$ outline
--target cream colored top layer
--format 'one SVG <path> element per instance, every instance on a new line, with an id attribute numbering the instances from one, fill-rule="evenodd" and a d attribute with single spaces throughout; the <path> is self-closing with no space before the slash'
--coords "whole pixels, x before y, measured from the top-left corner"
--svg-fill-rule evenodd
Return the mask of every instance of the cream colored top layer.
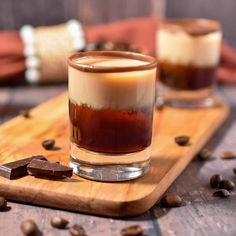
<path id="1" fill-rule="evenodd" d="M 163 29 L 160 29 L 157 33 L 157 48 L 159 61 L 167 61 L 174 64 L 187 65 L 192 64 L 201 67 L 216 66 L 219 61 L 221 40 L 222 36 L 221 32 L 218 31 L 203 35 L 193 36 L 183 31 L 178 31 L 174 32 Z"/>
<path id="2" fill-rule="evenodd" d="M 151 69 L 142 71 L 111 73 L 97 73 L 83 72 L 74 68 L 69 66 L 69 96 L 72 101 L 78 104 L 85 104 L 96 109 L 106 108 L 119 109 L 130 109 L 141 108 L 153 104 L 155 95 L 155 89 L 156 69 Z M 98 59 L 88 58 L 78 60 L 78 63 L 89 64 L 106 67 L 111 66 L 121 67 L 126 66 L 134 66 L 145 65 L 147 62 L 130 59 L 120 58 L 108 58 L 104 57 Z"/>

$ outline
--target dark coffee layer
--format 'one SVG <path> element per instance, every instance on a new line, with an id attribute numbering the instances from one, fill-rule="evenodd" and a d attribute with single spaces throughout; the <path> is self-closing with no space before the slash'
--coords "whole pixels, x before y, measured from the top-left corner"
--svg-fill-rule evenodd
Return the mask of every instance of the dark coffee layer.
<path id="1" fill-rule="evenodd" d="M 69 101 L 69 109 L 71 129 L 71 141 L 80 147 L 88 150 L 101 153 L 120 154 L 130 153 L 144 150 L 144 149 L 150 145 L 152 133 L 152 108 L 150 107 L 146 109 L 130 111 L 124 110 L 120 110 L 102 109 L 96 110 L 84 105 L 77 105 Z"/>
<path id="2" fill-rule="evenodd" d="M 172 64 L 168 62 L 161 62 L 160 65 L 160 81 L 164 84 L 175 89 L 190 90 L 195 90 L 207 88 L 211 86 L 215 83 L 216 79 L 215 77 L 216 71 L 216 67 L 199 67 L 192 65 L 180 65 Z"/>
<path id="3" fill-rule="evenodd" d="M 161 25 L 161 28 L 167 29 L 174 32 L 177 31 L 181 30 L 184 31 L 192 36 L 201 36 L 221 30 L 220 24 L 216 21 L 205 19 L 204 19 L 182 18 L 180 19 L 168 19 L 163 21 Z"/>

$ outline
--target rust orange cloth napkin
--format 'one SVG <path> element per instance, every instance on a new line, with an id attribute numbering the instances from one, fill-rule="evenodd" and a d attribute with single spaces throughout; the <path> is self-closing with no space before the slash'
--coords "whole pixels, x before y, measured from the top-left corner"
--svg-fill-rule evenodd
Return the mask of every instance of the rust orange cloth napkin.
<path id="1" fill-rule="evenodd" d="M 155 36 L 159 20 L 156 18 L 135 18 L 96 26 L 88 27 L 84 27 L 85 32 L 85 36 L 88 42 L 95 42 L 102 39 L 103 40 L 115 41 L 119 40 L 128 42 L 135 48 L 137 48 L 146 53 L 151 55 L 155 55 Z M 25 78 L 24 77 L 25 65 L 25 59 L 23 55 L 23 44 L 18 32 L 0 32 L 0 84 L 9 84 L 13 81 Z M 221 82 L 236 83 L 236 50 L 232 48 L 225 42 L 223 42 L 222 47 L 220 64 L 217 75 Z"/>

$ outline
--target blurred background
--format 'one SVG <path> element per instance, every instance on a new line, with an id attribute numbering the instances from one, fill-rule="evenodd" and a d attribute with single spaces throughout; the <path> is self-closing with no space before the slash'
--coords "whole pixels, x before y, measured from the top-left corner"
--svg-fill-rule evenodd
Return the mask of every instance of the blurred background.
<path id="1" fill-rule="evenodd" d="M 189 17 L 199 17 L 215 19 L 219 20 L 222 24 L 224 32 L 224 37 L 232 46 L 236 47 L 236 30 L 233 24 L 236 19 L 236 0 L 230 0 L 225 1 L 219 0 L 138 0 L 67 0 L 16 0 L 0 0 L 0 30 L 18 29 L 25 24 L 32 24 L 33 26 L 46 25 L 52 25 L 64 22 L 72 18 L 76 18 L 80 20 L 82 24 L 89 25 L 99 24 L 126 18 L 144 16 Z"/>
<path id="2" fill-rule="evenodd" d="M 37 86 L 29 86 L 25 80 L 26 60 L 24 53 L 24 45 L 19 34 L 20 29 L 24 24 L 29 24 L 35 27 L 48 25 L 50 26 L 64 23 L 71 19 L 78 19 L 84 27 L 87 39 L 95 42 L 101 37 L 105 37 L 106 40 L 115 40 L 121 36 L 142 52 L 148 52 L 141 49 L 149 48 L 150 54 L 154 55 L 156 28 L 154 17 L 160 18 L 183 17 L 188 17 L 209 18 L 219 20 L 223 27 L 224 38 L 229 45 L 236 48 L 236 32 L 234 24 L 236 17 L 236 0 L 230 0 L 225 1 L 219 0 L 105 0 L 18 0 L 1 0 L 0 3 L 0 109 L 0 123 L 16 115 L 22 109 L 27 109 L 32 107 L 43 101 L 56 95 L 67 89 L 67 70 L 66 63 L 64 63 L 64 69 L 63 84 L 60 80 L 55 80 L 56 83 Z M 221 81 L 225 82 L 236 83 L 236 50 L 227 46 L 222 53 L 222 57 L 227 59 L 221 63 Z M 137 18 L 139 17 L 145 17 L 145 19 L 129 21 L 128 18 Z M 47 62 L 45 67 L 53 66 L 53 61 Z M 55 57 L 48 53 L 47 59 L 52 59 Z M 96 25 L 103 24 L 102 28 Z M 44 42 L 41 42 L 41 46 L 44 47 Z M 127 20 L 127 21 L 119 22 L 121 20 Z M 111 23 L 108 27 L 106 23 Z M 14 86 L 16 81 L 18 86 Z M 44 62 L 41 57 L 41 63 Z M 49 41 L 46 36 L 46 41 Z M 58 68 L 61 66 L 54 66 Z"/>

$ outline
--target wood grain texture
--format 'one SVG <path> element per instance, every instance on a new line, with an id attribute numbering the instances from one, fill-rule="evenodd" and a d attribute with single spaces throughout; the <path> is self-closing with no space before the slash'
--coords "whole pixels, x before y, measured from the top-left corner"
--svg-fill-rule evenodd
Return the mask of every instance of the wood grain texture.
<path id="1" fill-rule="evenodd" d="M 102 183 L 86 180 L 75 176 L 71 179 L 60 181 L 54 181 L 38 179 L 28 176 L 18 180 L 10 181 L 0 177 L 0 194 L 5 196 L 10 199 L 49 206 L 72 210 L 119 217 L 136 215 L 144 212 L 153 206 L 158 199 L 187 165 L 195 154 L 205 143 L 226 117 L 228 113 L 228 107 L 222 104 L 221 106 L 207 110 L 201 109 L 192 111 L 186 110 L 180 110 L 172 108 L 165 108 L 161 113 L 155 112 L 154 131 L 153 138 L 151 167 L 149 173 L 137 180 L 121 183 Z M 61 162 L 68 165 L 68 142 L 67 95 L 63 94 L 56 98 L 43 104 L 32 111 L 32 118 L 26 120 L 22 117 L 18 117 L 6 123 L 0 127 L 0 132 L 2 139 L 0 146 L 0 159 L 1 163 L 9 162 L 29 155 L 44 154 L 49 160 Z M 57 151 L 45 151 L 41 146 L 41 140 L 55 137 L 58 147 L 62 148 Z M 185 134 L 191 136 L 191 145 L 184 147 L 180 147 L 174 143 L 174 136 Z M 111 193 L 110 189 L 115 189 Z"/>

